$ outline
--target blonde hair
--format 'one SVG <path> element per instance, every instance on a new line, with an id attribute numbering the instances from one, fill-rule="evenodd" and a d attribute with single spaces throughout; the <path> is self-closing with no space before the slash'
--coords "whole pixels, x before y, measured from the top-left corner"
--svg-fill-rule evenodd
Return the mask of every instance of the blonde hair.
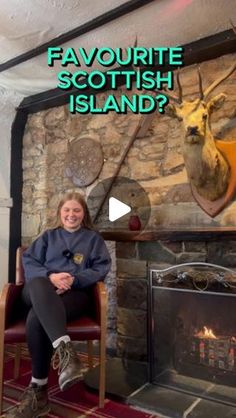
<path id="1" fill-rule="evenodd" d="M 81 225 L 86 228 L 89 229 L 94 229 L 94 228 L 89 211 L 87 204 L 84 198 L 80 193 L 76 192 L 69 192 L 63 196 L 58 205 L 55 224 L 54 224 L 53 228 L 55 229 L 62 226 L 60 212 L 61 214 L 61 209 L 64 204 L 68 201 L 70 200 L 74 200 L 82 206 L 84 213 L 84 217 Z"/>

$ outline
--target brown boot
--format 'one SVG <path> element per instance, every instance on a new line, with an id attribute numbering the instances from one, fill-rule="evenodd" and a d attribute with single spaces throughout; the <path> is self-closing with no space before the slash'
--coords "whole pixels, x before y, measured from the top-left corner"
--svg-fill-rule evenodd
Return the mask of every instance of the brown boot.
<path id="1" fill-rule="evenodd" d="M 59 380 L 59 386 L 62 391 L 66 389 L 74 384 L 80 380 L 81 380 L 81 370 L 82 366 L 80 361 L 73 346 L 71 341 L 67 342 L 61 341 L 55 352 L 53 356 L 53 368 L 56 369 L 58 368 Z"/>
<path id="2" fill-rule="evenodd" d="M 24 392 L 21 400 L 19 405 L 9 410 L 3 417 L 8 418 L 37 418 L 48 414 L 50 410 L 48 400 L 47 389 L 47 385 L 40 386 L 32 382 Z"/>

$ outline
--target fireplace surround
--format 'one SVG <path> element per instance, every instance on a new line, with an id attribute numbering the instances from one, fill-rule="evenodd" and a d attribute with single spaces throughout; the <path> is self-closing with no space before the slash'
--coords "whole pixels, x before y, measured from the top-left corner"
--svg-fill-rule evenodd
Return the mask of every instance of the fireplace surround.
<path id="1" fill-rule="evenodd" d="M 149 380 L 152 384 L 227 405 L 236 406 L 236 323 L 235 319 L 236 295 L 236 274 L 233 270 L 210 263 L 195 262 L 180 264 L 163 269 L 158 269 L 150 266 L 149 271 L 148 296 L 148 347 Z"/>

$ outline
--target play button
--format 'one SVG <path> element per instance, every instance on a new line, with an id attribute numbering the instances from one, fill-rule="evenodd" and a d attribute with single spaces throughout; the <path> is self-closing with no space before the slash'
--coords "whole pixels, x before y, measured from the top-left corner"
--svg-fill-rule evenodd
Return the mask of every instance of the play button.
<path id="1" fill-rule="evenodd" d="M 128 213 L 131 212 L 131 207 L 117 199 L 113 197 L 110 197 L 109 200 L 109 220 L 112 222 L 122 217 Z"/>
<path id="2" fill-rule="evenodd" d="M 148 194 L 142 186 L 138 182 L 126 177 L 119 176 L 117 177 L 110 177 L 103 180 L 96 184 L 91 190 L 87 198 L 87 203 L 93 224 L 100 230 L 104 231 L 108 230 L 129 231 L 137 231 L 138 234 L 145 228 L 149 221 L 151 210 L 149 198 Z"/>

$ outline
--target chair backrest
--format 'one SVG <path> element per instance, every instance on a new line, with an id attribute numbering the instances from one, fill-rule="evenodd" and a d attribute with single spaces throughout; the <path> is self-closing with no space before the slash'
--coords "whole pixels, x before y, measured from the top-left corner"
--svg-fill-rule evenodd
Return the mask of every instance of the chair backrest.
<path id="1" fill-rule="evenodd" d="M 24 284 L 25 281 L 24 272 L 22 261 L 22 255 L 24 251 L 25 251 L 27 247 L 22 246 L 17 248 L 16 257 L 16 275 L 15 282 L 17 285 Z"/>

